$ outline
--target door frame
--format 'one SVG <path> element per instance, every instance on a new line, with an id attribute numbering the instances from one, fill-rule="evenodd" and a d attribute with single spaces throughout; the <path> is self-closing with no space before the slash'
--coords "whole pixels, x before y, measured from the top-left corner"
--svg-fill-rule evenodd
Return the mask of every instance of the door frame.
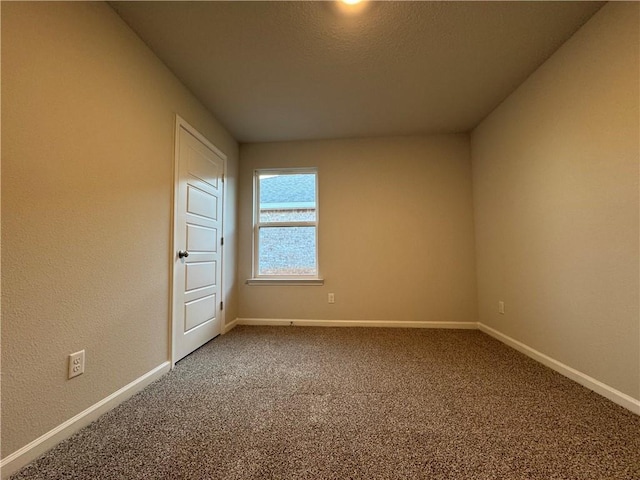
<path id="1" fill-rule="evenodd" d="M 174 170 L 172 196 L 171 239 L 170 243 L 171 247 L 169 254 L 170 271 L 169 292 L 169 359 L 171 363 L 171 369 L 175 368 L 175 364 L 179 359 L 175 359 L 176 351 L 176 339 L 178 327 L 175 312 L 174 295 L 176 283 L 175 272 L 176 252 L 178 229 L 176 224 L 178 217 L 178 193 L 180 177 L 179 161 L 180 157 L 180 129 L 183 129 L 205 145 L 223 160 L 222 199 L 221 238 L 224 238 L 225 199 L 226 195 L 224 174 L 227 168 L 227 156 L 203 135 L 177 113 L 175 117 L 174 142 Z M 224 243 L 220 247 L 220 302 L 225 302 L 224 280 L 225 274 Z M 221 332 L 225 329 L 225 311 L 223 307 L 220 311 L 219 319 Z"/>

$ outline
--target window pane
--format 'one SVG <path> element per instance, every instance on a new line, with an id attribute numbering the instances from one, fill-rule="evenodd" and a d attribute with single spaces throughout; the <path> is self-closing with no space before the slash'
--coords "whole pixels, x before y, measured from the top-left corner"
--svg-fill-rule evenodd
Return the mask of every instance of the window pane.
<path id="1" fill-rule="evenodd" d="M 259 179 L 260 205 L 260 222 L 316 221 L 316 182 L 314 173 L 306 173 L 304 174 L 290 174 L 260 175 Z"/>
<path id="2" fill-rule="evenodd" d="M 316 256 L 316 227 L 261 227 L 259 233 L 259 275 L 317 275 Z"/>

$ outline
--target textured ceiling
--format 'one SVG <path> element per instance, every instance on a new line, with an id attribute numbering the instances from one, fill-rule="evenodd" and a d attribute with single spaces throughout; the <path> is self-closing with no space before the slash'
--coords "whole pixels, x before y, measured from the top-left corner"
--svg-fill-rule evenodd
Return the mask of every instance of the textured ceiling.
<path id="1" fill-rule="evenodd" d="M 344 14 L 336 2 L 110 2 L 114 9 L 184 83 L 241 142 L 463 132 L 471 130 L 603 5 L 598 2 L 368 2 L 358 14 Z"/>

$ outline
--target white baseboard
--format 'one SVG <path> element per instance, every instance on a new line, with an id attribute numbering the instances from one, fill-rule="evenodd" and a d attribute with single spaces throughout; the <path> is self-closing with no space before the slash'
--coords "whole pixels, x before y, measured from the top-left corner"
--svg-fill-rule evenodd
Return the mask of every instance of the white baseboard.
<path id="1" fill-rule="evenodd" d="M 170 370 L 172 364 L 167 361 L 141 376 L 112 394 L 96 403 L 23 447 L 1 460 L 0 465 L 1 478 L 4 479 L 16 472 L 59 443 L 101 416 L 138 392 Z"/>
<path id="2" fill-rule="evenodd" d="M 585 387 L 601 395 L 619 405 L 635 413 L 640 415 L 640 401 L 601 382 L 542 353 L 496 330 L 481 323 L 478 323 L 478 329 L 507 345 L 550 368 Z"/>
<path id="3" fill-rule="evenodd" d="M 222 333 L 223 335 L 227 333 L 237 326 L 238 324 L 238 317 L 231 322 L 223 326 L 222 331 Z"/>
<path id="4" fill-rule="evenodd" d="M 277 319 L 255 318 L 236 318 L 237 325 L 270 326 L 303 326 L 326 327 L 371 327 L 394 328 L 426 328 L 449 329 L 477 329 L 477 322 L 439 322 L 417 321 L 398 321 L 376 320 L 327 320 L 305 319 Z"/>

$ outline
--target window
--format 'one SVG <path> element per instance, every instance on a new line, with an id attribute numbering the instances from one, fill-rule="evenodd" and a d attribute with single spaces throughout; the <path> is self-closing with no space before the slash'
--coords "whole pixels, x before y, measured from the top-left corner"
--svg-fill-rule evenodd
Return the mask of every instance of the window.
<path id="1" fill-rule="evenodd" d="M 317 245 L 318 222 L 317 171 L 313 169 L 282 169 L 278 170 L 256 170 L 254 177 L 254 252 L 253 279 L 298 280 L 319 280 Z"/>

